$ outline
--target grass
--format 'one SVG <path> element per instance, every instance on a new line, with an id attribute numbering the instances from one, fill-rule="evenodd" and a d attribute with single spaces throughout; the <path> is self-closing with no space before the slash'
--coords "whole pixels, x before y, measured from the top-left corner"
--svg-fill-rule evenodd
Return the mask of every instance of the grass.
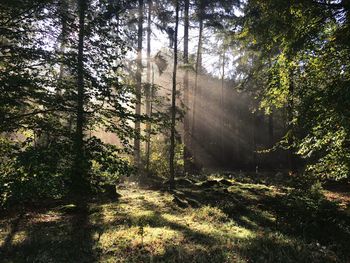
<path id="1" fill-rule="evenodd" d="M 220 175 L 210 177 L 212 187 L 204 187 L 205 183 L 197 179 L 194 184 L 179 185 L 176 191 L 170 192 L 142 188 L 134 184 L 127 184 L 118 190 L 122 197 L 116 202 L 94 200 L 76 205 L 63 201 L 42 207 L 10 212 L 0 218 L 0 262 L 6 262 L 349 262 L 349 256 L 346 252 L 346 239 L 324 243 L 320 240 L 314 240 L 288 230 L 288 224 L 284 224 L 282 229 L 278 223 L 278 215 L 274 207 L 279 205 L 280 200 L 290 189 L 284 186 L 250 180 L 241 180 Z"/>

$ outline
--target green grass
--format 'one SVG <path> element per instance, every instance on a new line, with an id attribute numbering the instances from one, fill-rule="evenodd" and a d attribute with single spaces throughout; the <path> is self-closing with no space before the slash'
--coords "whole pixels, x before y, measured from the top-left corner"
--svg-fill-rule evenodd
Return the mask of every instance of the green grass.
<path id="1" fill-rule="evenodd" d="M 143 189 L 134 185 L 128 185 L 119 191 L 121 198 L 116 202 L 103 202 L 99 200 L 91 201 L 84 205 L 75 205 L 64 203 L 48 207 L 25 210 L 21 213 L 15 212 L 9 213 L 0 219 L 0 262 L 7 262 L 348 262 L 348 255 L 342 249 L 342 244 L 336 242 L 324 244 L 317 240 L 312 240 L 278 227 L 277 214 L 272 208 L 286 192 L 286 188 L 259 183 L 246 182 L 227 178 L 231 185 L 217 185 L 211 188 L 203 188 L 200 182 L 192 186 L 180 187 L 173 193 Z M 174 196 L 184 204 L 182 209 L 174 200 Z M 223 177 L 211 176 L 210 180 L 219 180 Z"/>

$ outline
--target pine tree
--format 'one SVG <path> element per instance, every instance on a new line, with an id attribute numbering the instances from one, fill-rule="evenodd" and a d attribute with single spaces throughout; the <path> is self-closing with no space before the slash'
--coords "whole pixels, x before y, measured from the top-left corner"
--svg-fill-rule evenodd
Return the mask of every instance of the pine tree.
<path id="1" fill-rule="evenodd" d="M 170 190 L 175 188 L 175 165 L 174 161 L 175 155 L 175 147 L 176 147 L 175 143 L 176 121 L 176 89 L 177 79 L 178 47 L 178 36 L 179 14 L 179 2 L 180 1 L 176 0 L 175 5 L 176 5 L 175 16 L 175 24 L 174 45 L 174 49 L 173 72 L 172 77 L 171 110 L 171 125 L 170 146 L 169 169 L 170 171 L 169 186 Z"/>
<path id="2" fill-rule="evenodd" d="M 85 159 L 84 146 L 84 128 L 85 124 L 84 103 L 85 90 L 84 83 L 84 48 L 85 26 L 85 18 L 86 6 L 88 3 L 84 0 L 78 0 L 79 23 L 78 42 L 77 72 L 77 107 L 76 124 L 75 147 L 75 161 L 74 168 L 73 183 L 75 191 L 80 190 L 84 191 L 86 189 L 80 189 L 84 186 L 84 182 L 86 174 L 86 168 L 84 163 Z"/>
<path id="3" fill-rule="evenodd" d="M 189 0 L 185 0 L 184 7 L 184 39 L 183 41 L 184 45 L 184 49 L 183 58 L 185 66 L 185 72 L 183 81 L 184 89 L 184 103 L 186 108 L 186 112 L 184 118 L 184 166 L 185 172 L 190 173 L 190 166 L 192 157 L 191 150 L 190 122 L 189 117 L 190 110 L 189 91 L 189 48 L 188 50 L 189 44 Z"/>
<path id="4" fill-rule="evenodd" d="M 148 0 L 148 7 L 147 28 L 147 75 L 146 96 L 146 114 L 150 119 L 151 117 L 151 113 L 152 93 L 153 86 L 152 88 L 151 77 L 151 25 L 151 21 L 152 11 L 153 7 L 152 0 Z M 151 124 L 149 120 L 146 125 L 146 145 L 145 149 L 146 155 L 146 171 L 149 171 L 150 154 L 151 134 Z"/>
<path id="5" fill-rule="evenodd" d="M 142 73 L 143 69 L 142 64 L 142 53 L 143 31 L 143 0 L 138 0 L 138 34 L 137 57 L 137 61 L 136 84 L 136 88 L 135 92 L 136 96 L 135 115 L 140 116 L 141 114 L 141 100 L 142 78 Z M 134 163 L 136 167 L 140 169 L 141 167 L 140 147 L 141 125 L 140 120 L 136 119 L 135 122 L 135 128 L 134 151 Z"/>

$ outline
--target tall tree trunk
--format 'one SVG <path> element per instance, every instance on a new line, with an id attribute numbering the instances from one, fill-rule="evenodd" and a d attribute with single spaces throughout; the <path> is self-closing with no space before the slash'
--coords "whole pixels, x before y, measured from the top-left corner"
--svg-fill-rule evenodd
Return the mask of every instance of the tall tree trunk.
<path id="1" fill-rule="evenodd" d="M 177 66 L 178 52 L 177 48 L 178 44 L 177 41 L 178 35 L 179 13 L 179 4 L 178 0 L 176 2 L 176 17 L 175 24 L 174 47 L 174 58 L 172 86 L 172 91 L 171 114 L 171 125 L 170 148 L 170 155 L 169 166 L 170 170 L 169 187 L 170 189 L 174 189 L 175 185 L 175 166 L 174 162 L 175 152 L 175 137 L 176 115 L 176 86 Z"/>
<path id="2" fill-rule="evenodd" d="M 258 164 L 257 147 L 257 136 L 258 130 L 257 132 L 258 126 L 258 114 L 256 111 L 253 113 L 252 120 L 252 136 L 253 142 L 252 146 L 253 158 L 253 167 L 255 170 L 257 174 L 258 172 Z"/>
<path id="3" fill-rule="evenodd" d="M 287 119 L 288 123 L 287 127 L 288 131 L 288 143 L 289 147 L 288 154 L 288 158 L 290 173 L 296 173 L 296 160 L 294 152 L 295 151 L 294 146 L 294 129 L 293 118 L 294 98 L 294 73 L 292 68 L 290 68 L 289 71 L 289 83 L 288 92 L 287 113 Z"/>
<path id="4" fill-rule="evenodd" d="M 224 112 L 222 112 L 220 118 L 220 147 L 219 147 L 221 150 L 221 163 L 226 164 L 225 155 L 224 135 Z M 222 56 L 222 72 L 221 81 L 221 85 L 220 104 L 222 108 L 224 104 L 224 98 L 225 78 L 225 66 L 226 52 L 225 48 L 224 48 Z"/>
<path id="5" fill-rule="evenodd" d="M 274 124 L 272 111 L 268 116 L 268 143 L 270 148 L 272 148 L 274 144 Z"/>
<path id="6" fill-rule="evenodd" d="M 198 76 L 200 72 L 201 64 L 202 41 L 203 25 L 203 21 L 202 16 L 200 13 L 199 30 L 198 42 L 196 58 L 195 75 L 195 80 L 193 96 L 193 106 L 192 123 L 192 127 L 191 131 L 192 141 L 193 142 L 195 143 L 192 145 L 193 155 L 195 160 L 196 155 L 196 151 L 197 139 L 198 133 L 197 135 L 198 129 L 197 119 L 198 109 L 198 101 L 201 99 L 197 97 L 199 97 L 201 93 L 198 86 Z M 193 161 L 196 162 L 196 160 Z"/>
<path id="7" fill-rule="evenodd" d="M 137 57 L 137 61 L 136 84 L 136 97 L 135 114 L 139 116 L 141 113 L 141 99 L 142 77 L 142 51 L 143 29 L 143 0 L 139 0 L 138 15 L 138 38 Z M 140 141 L 141 125 L 139 120 L 135 120 L 135 129 L 134 150 L 134 164 L 137 168 L 141 168 L 140 145 Z"/>
<path id="8" fill-rule="evenodd" d="M 85 122 L 84 109 L 84 92 L 85 94 L 84 85 L 84 47 L 85 25 L 85 20 L 86 4 L 87 4 L 85 0 L 78 0 L 79 18 L 78 58 L 77 63 L 77 114 L 76 125 L 75 148 L 75 173 L 73 178 L 73 182 L 75 190 L 84 190 L 80 188 L 83 187 L 86 168 L 84 164 L 84 160 L 85 160 L 83 131 Z"/>
<path id="9" fill-rule="evenodd" d="M 62 26 L 61 30 L 61 34 L 59 38 L 60 44 L 59 50 L 61 59 L 65 58 L 64 57 L 64 53 L 66 48 L 67 38 L 67 21 L 68 5 L 67 0 L 61 0 L 59 9 L 61 22 Z M 62 80 L 64 76 L 64 63 L 62 62 L 60 63 L 59 76 L 59 81 L 63 81 Z M 58 95 L 61 95 L 61 90 L 58 90 Z"/>
<path id="10" fill-rule="evenodd" d="M 147 37 L 147 78 L 146 99 L 146 113 L 149 118 L 151 117 L 151 63 L 150 59 L 151 49 L 151 22 L 152 4 L 152 0 L 148 0 L 148 6 Z M 149 171 L 150 153 L 151 127 L 151 123 L 149 120 L 146 125 L 146 145 L 145 149 L 146 153 L 146 169 L 147 173 Z"/>
<path id="11" fill-rule="evenodd" d="M 185 0 L 184 19 L 184 54 L 183 58 L 184 60 L 184 64 L 186 64 L 186 68 L 183 81 L 184 87 L 184 103 L 186 108 L 186 112 L 184 118 L 184 168 L 186 173 L 190 172 L 191 156 L 191 140 L 189 128 L 189 114 L 190 110 L 189 99 L 189 72 L 187 68 L 189 61 L 189 53 L 188 49 L 189 45 L 189 0 Z"/>
<path id="12" fill-rule="evenodd" d="M 243 156 L 244 154 L 241 140 L 242 134 L 242 126 L 243 128 L 242 121 L 242 115 L 241 102 L 240 104 L 238 100 L 236 100 L 234 106 L 234 116 L 235 116 L 234 120 L 234 124 L 231 125 L 234 127 L 235 141 L 236 150 L 235 153 L 235 163 L 236 161 L 235 168 L 237 169 L 241 169 L 242 167 Z M 237 98 L 240 98 L 238 94 Z"/>

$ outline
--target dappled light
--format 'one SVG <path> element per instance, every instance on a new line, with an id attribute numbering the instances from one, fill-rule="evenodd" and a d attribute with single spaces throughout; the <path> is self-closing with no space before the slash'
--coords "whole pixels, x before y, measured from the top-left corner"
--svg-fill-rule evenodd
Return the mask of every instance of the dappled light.
<path id="1" fill-rule="evenodd" d="M 13 0 L 0 2 L 0 263 L 33 262 L 162 263 L 350 263 L 350 0 L 322 0 L 300 1 L 274 0 Z"/>
<path id="2" fill-rule="evenodd" d="M 286 189 L 277 186 L 242 182 L 238 177 L 230 179 L 213 175 L 208 181 L 197 181 L 191 186 L 181 186 L 173 193 L 146 189 L 126 183 L 117 189 L 122 197 L 116 202 L 96 202 L 92 200 L 87 203 L 87 208 L 65 204 L 56 204 L 47 210 L 35 209 L 29 213 L 25 213 L 14 229 L 5 222 L 14 222 L 16 218 L 2 218 L 0 223 L 5 231 L 0 234 L 9 244 L 2 242 L 1 249 L 5 255 L 14 255 L 10 258 L 20 261 L 27 259 L 31 261 L 46 260 L 60 263 L 63 259 L 80 258 L 89 262 L 111 261 L 148 261 L 161 262 L 165 258 L 170 262 L 206 262 L 205 257 L 212 257 L 215 263 L 228 261 L 243 262 L 248 258 L 266 260 L 271 257 L 278 261 L 284 259 L 279 253 L 286 254 L 288 262 L 293 262 L 300 256 L 300 262 L 307 262 L 312 258 L 316 258 L 322 262 L 333 262 L 335 255 L 322 246 L 299 239 L 288 232 L 288 228 L 278 228 L 278 212 L 271 205 L 272 201 L 276 207 L 281 204 L 281 196 L 286 195 Z M 177 197 L 188 205 L 182 208 L 176 201 Z M 46 244 L 43 251 L 41 244 Z M 216 187 L 208 186 L 209 182 Z"/>

